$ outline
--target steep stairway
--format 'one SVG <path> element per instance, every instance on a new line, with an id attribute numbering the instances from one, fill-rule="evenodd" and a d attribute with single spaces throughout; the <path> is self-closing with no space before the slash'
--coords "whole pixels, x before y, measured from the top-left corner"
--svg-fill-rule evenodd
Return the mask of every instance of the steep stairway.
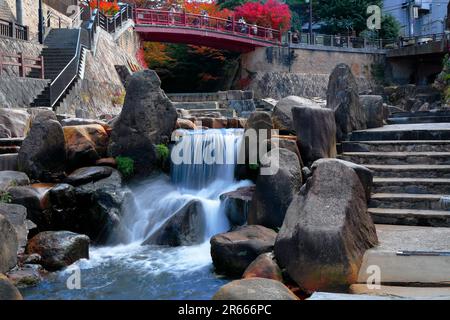
<path id="1" fill-rule="evenodd" d="M 44 73 L 45 79 L 49 79 L 53 82 L 67 66 L 76 55 L 77 53 L 77 49 L 79 30 L 77 29 L 52 29 L 49 33 L 44 42 L 45 47 L 42 52 L 42 56 L 44 57 Z M 32 103 L 30 107 L 50 107 L 50 84 L 41 93 Z M 60 101 L 64 99 L 65 95 L 69 92 L 74 83 L 71 83 L 66 92 L 60 99 Z M 82 59 L 84 56 L 84 49 L 82 52 Z M 30 76 L 39 76 L 31 74 Z"/>
<path id="2" fill-rule="evenodd" d="M 342 152 L 339 158 L 366 166 L 374 172 L 374 181 L 368 210 L 376 225 L 379 242 L 378 246 L 367 251 L 360 269 L 358 282 L 364 285 L 372 273 L 368 270 L 373 266 L 380 267 L 381 285 L 394 286 L 394 290 L 407 290 L 414 286 L 427 288 L 433 295 L 437 295 L 436 287 L 450 287 L 450 123 L 446 112 L 418 112 L 393 115 L 388 121 L 393 124 L 379 128 L 352 132 L 348 141 L 342 142 Z"/>

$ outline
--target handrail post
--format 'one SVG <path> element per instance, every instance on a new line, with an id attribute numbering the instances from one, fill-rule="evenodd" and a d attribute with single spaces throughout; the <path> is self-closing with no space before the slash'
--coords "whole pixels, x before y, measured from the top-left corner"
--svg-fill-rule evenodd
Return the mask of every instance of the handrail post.
<path id="1" fill-rule="evenodd" d="M 44 57 L 42 56 L 40 57 L 41 71 L 41 78 L 43 79 L 45 78 L 44 67 Z"/>
<path id="2" fill-rule="evenodd" d="M 21 77 L 25 77 L 25 73 L 24 60 L 23 52 L 20 52 L 19 55 L 19 76 Z"/>
<path id="3" fill-rule="evenodd" d="M 16 38 L 16 29 L 15 22 L 12 22 L 10 23 L 11 27 L 11 38 L 14 38 L 12 39 Z"/>
<path id="4" fill-rule="evenodd" d="M 27 41 L 29 40 L 29 28 L 28 26 L 24 26 L 24 40 Z"/>

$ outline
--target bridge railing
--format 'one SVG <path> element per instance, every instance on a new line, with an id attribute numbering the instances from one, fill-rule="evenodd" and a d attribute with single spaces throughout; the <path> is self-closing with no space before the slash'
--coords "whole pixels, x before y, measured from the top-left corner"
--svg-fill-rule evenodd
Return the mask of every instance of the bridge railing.
<path id="1" fill-rule="evenodd" d="M 0 36 L 8 37 L 16 39 L 25 40 L 29 40 L 29 30 L 27 26 L 23 26 L 11 21 L 0 19 Z"/>
<path id="2" fill-rule="evenodd" d="M 260 26 L 240 23 L 232 18 L 228 19 L 206 16 L 198 14 L 184 13 L 145 9 L 136 9 L 135 16 L 135 20 L 136 24 L 141 25 L 184 27 L 205 30 L 217 31 L 223 33 L 227 33 L 275 43 L 281 43 L 281 31 Z"/>

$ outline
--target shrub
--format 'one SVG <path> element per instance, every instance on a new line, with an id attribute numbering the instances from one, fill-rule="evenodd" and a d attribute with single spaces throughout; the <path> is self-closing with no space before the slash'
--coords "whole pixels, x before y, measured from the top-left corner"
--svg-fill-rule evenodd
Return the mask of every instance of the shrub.
<path id="1" fill-rule="evenodd" d="M 5 191 L 0 191 L 0 203 L 11 203 L 12 199 L 12 198 L 9 192 Z"/>
<path id="2" fill-rule="evenodd" d="M 163 162 L 165 162 L 169 156 L 169 150 L 167 146 L 163 144 L 159 144 L 155 146 L 158 159 L 159 159 Z"/>
<path id="3" fill-rule="evenodd" d="M 249 166 L 250 170 L 255 170 L 255 171 L 259 169 L 259 164 L 250 163 Z"/>
<path id="4" fill-rule="evenodd" d="M 127 178 L 131 177 L 134 173 L 134 160 L 129 157 L 125 157 L 119 156 L 117 157 L 116 158 L 117 168 L 122 174 L 125 178 Z"/>

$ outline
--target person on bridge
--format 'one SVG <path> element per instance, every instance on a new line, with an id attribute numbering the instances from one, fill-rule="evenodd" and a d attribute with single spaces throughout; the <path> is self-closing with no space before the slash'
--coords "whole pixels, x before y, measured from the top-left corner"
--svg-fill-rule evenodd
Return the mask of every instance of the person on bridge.
<path id="1" fill-rule="evenodd" d="M 175 18 L 176 8 L 173 6 L 172 5 L 169 11 L 169 15 L 170 21 L 171 24 L 175 24 Z"/>
<path id="2" fill-rule="evenodd" d="M 226 24 L 225 29 L 229 31 L 232 31 L 233 27 L 233 24 L 232 19 L 229 15 L 226 22 Z"/>
<path id="3" fill-rule="evenodd" d="M 207 11 L 206 10 L 202 10 L 202 15 L 203 25 L 205 26 L 209 26 L 209 16 Z"/>
<path id="4" fill-rule="evenodd" d="M 252 31 L 253 35 L 257 35 L 258 33 L 258 27 L 256 23 L 252 26 Z"/>
<path id="5" fill-rule="evenodd" d="M 242 33 L 247 33 L 247 29 L 248 30 L 247 24 L 244 18 L 242 17 L 241 17 L 238 22 L 239 31 Z"/>

